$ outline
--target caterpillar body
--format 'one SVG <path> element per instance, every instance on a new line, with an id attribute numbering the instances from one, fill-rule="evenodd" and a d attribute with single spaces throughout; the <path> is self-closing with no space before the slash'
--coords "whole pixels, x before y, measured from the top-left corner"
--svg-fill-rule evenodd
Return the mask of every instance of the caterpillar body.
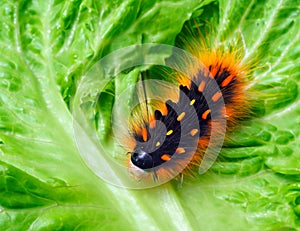
<path id="1" fill-rule="evenodd" d="M 240 119 L 248 115 L 249 111 L 245 89 L 245 77 L 249 69 L 247 65 L 242 64 L 240 52 L 234 51 L 226 52 L 223 48 L 215 49 L 206 47 L 200 42 L 194 41 L 188 48 L 189 52 L 199 61 L 200 65 L 184 57 L 180 60 L 180 65 L 185 67 L 186 73 L 176 71 L 169 74 L 171 78 L 175 78 L 177 82 L 177 100 L 172 100 L 168 99 L 152 110 L 144 110 L 140 116 L 138 124 L 136 119 L 130 122 L 130 134 L 134 143 L 133 148 L 130 152 L 129 167 L 131 174 L 139 177 L 150 174 L 154 179 L 158 180 L 177 175 L 180 173 L 193 173 L 194 167 L 199 166 L 203 160 L 204 155 L 213 134 L 212 129 L 213 125 L 222 131 L 222 118 L 226 119 L 226 130 L 232 130 Z"/>

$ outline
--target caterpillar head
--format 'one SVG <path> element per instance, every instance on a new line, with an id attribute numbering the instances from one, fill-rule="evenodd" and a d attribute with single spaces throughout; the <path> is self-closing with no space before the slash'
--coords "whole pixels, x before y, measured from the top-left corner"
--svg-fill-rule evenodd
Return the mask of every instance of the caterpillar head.
<path id="1" fill-rule="evenodd" d="M 131 163 L 137 167 L 139 167 L 141 169 L 148 169 L 153 167 L 154 163 L 152 156 L 150 154 L 139 148 L 133 151 L 131 155 Z"/>

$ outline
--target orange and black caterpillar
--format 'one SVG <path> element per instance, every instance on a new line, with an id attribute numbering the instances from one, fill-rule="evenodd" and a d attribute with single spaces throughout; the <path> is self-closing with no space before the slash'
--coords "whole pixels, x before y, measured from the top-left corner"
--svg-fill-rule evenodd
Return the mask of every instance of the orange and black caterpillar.
<path id="1" fill-rule="evenodd" d="M 179 88 L 179 95 L 176 101 L 168 100 L 158 106 L 156 110 L 152 113 L 147 112 L 148 115 L 141 116 L 139 122 L 132 121 L 130 134 L 136 142 L 130 156 L 129 166 L 136 171 L 147 173 L 153 173 L 154 179 L 160 179 L 175 175 L 181 172 L 182 166 L 187 164 L 186 159 L 192 157 L 183 171 L 189 170 L 194 166 L 200 165 L 212 135 L 212 124 L 217 127 L 221 125 L 221 117 L 226 118 L 226 129 L 231 131 L 238 121 L 249 114 L 249 108 L 245 91 L 245 77 L 249 68 L 241 63 L 241 56 L 239 52 L 235 51 L 226 52 L 223 48 L 218 49 L 206 48 L 200 43 L 195 42 L 188 48 L 191 54 L 198 60 L 201 65 L 196 64 L 188 59 L 183 58 L 180 65 L 186 68 L 188 75 L 180 72 L 173 72 L 171 77 L 177 80 Z M 196 113 L 196 121 L 192 115 Z M 215 84 L 218 87 L 211 87 Z M 214 118 L 212 121 L 212 114 Z"/>

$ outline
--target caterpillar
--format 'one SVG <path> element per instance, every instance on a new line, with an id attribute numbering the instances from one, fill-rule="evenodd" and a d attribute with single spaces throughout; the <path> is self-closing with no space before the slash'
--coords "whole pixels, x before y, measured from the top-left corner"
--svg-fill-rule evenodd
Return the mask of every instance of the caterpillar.
<path id="1" fill-rule="evenodd" d="M 183 72 L 177 71 L 165 72 L 168 77 L 176 80 L 177 84 L 177 98 L 172 97 L 149 108 L 147 105 L 134 116 L 130 123 L 130 134 L 133 144 L 132 149 L 129 153 L 128 166 L 132 175 L 138 178 L 150 176 L 156 180 L 162 180 L 167 178 L 171 178 L 179 174 L 189 174 L 193 175 L 195 168 L 201 164 L 212 137 L 216 135 L 212 128 L 214 125 L 221 134 L 222 131 L 222 118 L 226 118 L 226 124 L 225 128 L 227 132 L 235 128 L 239 121 L 244 118 L 249 114 L 249 109 L 246 92 L 246 77 L 249 71 L 249 65 L 242 63 L 242 56 L 239 50 L 230 49 L 226 50 L 224 47 L 214 48 L 208 46 L 200 39 L 195 39 L 186 43 L 187 51 L 197 60 L 196 62 L 187 57 L 183 57 L 172 67 L 182 68 L 186 70 Z M 146 101 L 146 105 L 151 103 Z"/>

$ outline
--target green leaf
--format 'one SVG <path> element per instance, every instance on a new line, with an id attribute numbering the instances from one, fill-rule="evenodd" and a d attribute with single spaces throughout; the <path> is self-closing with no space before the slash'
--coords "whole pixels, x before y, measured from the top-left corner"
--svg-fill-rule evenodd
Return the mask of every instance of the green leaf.
<path id="1" fill-rule="evenodd" d="M 117 0 L 113 1 L 81 1 L 3 0 L 0 9 L 0 182 L 0 230 L 143 230 L 297 230 L 300 225 L 300 190 L 299 186 L 300 146 L 299 94 L 300 70 L 300 17 L 299 0 L 199 1 L 186 0 L 150 1 Z M 209 172 L 191 179 L 187 177 L 179 189 L 176 180 L 156 188 L 144 190 L 133 190 L 118 188 L 98 178 L 84 163 L 77 148 L 73 132 L 73 122 L 69 108 L 79 83 L 97 61 L 118 48 L 150 42 L 174 45 L 177 36 L 182 35 L 184 22 L 192 25 L 196 20 L 200 26 L 214 28 L 217 41 L 226 44 L 240 40 L 245 52 L 244 63 L 255 59 L 256 67 L 249 82 L 249 93 L 254 100 L 255 116 L 229 135 L 230 139 L 223 148 L 219 159 Z M 119 79 L 113 80 L 100 95 L 96 123 L 98 134 L 109 142 L 110 124 L 114 99 L 136 82 L 140 69 L 135 69 L 121 74 Z M 165 53 L 160 59 L 166 58 L 169 54 Z"/>

